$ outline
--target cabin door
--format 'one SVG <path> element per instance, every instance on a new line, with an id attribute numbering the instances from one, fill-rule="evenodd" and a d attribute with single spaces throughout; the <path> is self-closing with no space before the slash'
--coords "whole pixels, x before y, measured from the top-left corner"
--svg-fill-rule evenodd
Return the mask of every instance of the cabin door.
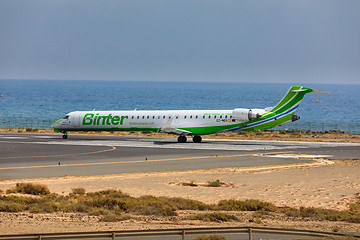
<path id="1" fill-rule="evenodd" d="M 80 123 L 81 119 L 80 121 L 81 115 L 79 114 L 75 114 L 73 121 L 74 127 L 80 127 Z"/>

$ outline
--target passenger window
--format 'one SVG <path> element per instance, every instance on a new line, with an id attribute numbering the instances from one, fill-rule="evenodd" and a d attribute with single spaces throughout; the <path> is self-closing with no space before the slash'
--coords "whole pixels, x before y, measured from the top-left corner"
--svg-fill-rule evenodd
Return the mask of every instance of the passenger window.
<path id="1" fill-rule="evenodd" d="M 205 115 L 204 114 L 203 119 L 205 119 Z"/>
<path id="2" fill-rule="evenodd" d="M 149 116 L 147 116 L 147 119 L 149 119 Z"/>
<path id="3" fill-rule="evenodd" d="M 211 118 L 210 114 L 208 118 L 210 119 Z"/>
<path id="4" fill-rule="evenodd" d="M 225 119 L 227 119 L 227 115 L 225 115 Z"/>
<path id="5" fill-rule="evenodd" d="M 132 116 L 132 119 L 134 119 L 134 116 Z"/>
<path id="6" fill-rule="evenodd" d="M 184 119 L 186 119 L 186 115 L 185 114 Z"/>
<path id="7" fill-rule="evenodd" d="M 192 116 L 190 116 L 190 119 L 192 119 Z"/>
<path id="8" fill-rule="evenodd" d="M 163 116 L 163 119 L 165 119 L 165 116 Z"/>
<path id="9" fill-rule="evenodd" d="M 216 115 L 215 114 L 214 119 L 216 119 Z"/>
<path id="10" fill-rule="evenodd" d="M 142 116 L 142 119 L 145 119 L 145 116 Z"/>
<path id="11" fill-rule="evenodd" d="M 155 116 L 153 116 L 153 119 L 155 119 Z"/>
<path id="12" fill-rule="evenodd" d="M 178 117 L 180 116 L 176 116 L 176 119 L 180 118 Z"/>
<path id="13" fill-rule="evenodd" d="M 137 119 L 139 119 L 139 116 L 137 116 Z"/>
<path id="14" fill-rule="evenodd" d="M 230 120 L 232 117 L 232 115 L 230 115 Z"/>
<path id="15" fill-rule="evenodd" d="M 220 119 L 222 119 L 222 116 L 220 114 Z"/>
<path id="16" fill-rule="evenodd" d="M 195 118 L 198 119 L 198 116 L 196 114 Z"/>

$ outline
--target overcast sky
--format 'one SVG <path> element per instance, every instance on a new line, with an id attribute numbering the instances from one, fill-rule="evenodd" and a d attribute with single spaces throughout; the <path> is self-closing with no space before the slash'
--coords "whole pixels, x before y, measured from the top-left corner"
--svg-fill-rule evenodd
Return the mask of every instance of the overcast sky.
<path id="1" fill-rule="evenodd" d="M 109 80 L 182 81 L 270 82 L 305 83 L 353 83 L 360 84 L 360 0 L 354 0 L 176 0 L 45 0 L 0 0 L 0 79 L 60 79 L 83 80 Z"/>

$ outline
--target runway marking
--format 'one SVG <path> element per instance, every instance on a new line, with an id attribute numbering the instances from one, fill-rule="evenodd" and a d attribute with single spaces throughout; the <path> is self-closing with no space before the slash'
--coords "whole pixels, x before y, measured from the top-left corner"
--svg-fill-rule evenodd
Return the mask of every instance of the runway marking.
<path id="1" fill-rule="evenodd" d="M 254 156 L 262 156 L 261 154 L 255 153 L 257 154 L 253 154 L 231 155 L 221 155 L 209 156 L 187 157 L 183 158 L 161 159 L 153 159 L 155 160 L 148 159 L 147 162 L 146 162 L 145 158 L 144 160 L 131 161 L 109 162 L 85 163 L 73 164 L 62 164 L 61 166 L 57 165 L 50 165 L 36 166 L 32 166 L 12 167 L 0 168 L 0 170 L 24 169 L 39 168 L 63 167 L 80 166 L 102 165 L 115 164 L 136 163 L 146 163 L 157 162 L 175 161 L 186 160 L 195 159 L 216 158 L 229 158 L 233 157 Z M 288 151 L 286 152 L 276 152 L 266 153 L 269 154 L 281 154 L 290 153 L 293 151 Z M 112 150 L 108 150 L 106 151 L 110 151 Z"/>
<path id="2" fill-rule="evenodd" d="M 0 157 L 0 159 L 9 159 L 26 158 L 40 158 L 57 157 L 70 156 L 83 155 L 87 155 L 99 153 L 105 152 L 112 151 L 116 149 L 116 147 L 108 145 L 105 146 L 110 147 L 110 149 L 108 149 L 92 152 L 79 153 L 65 154 L 51 155 L 33 156 L 26 156 L 8 157 Z M 101 146 L 103 145 L 98 145 Z M 105 147 L 104 145 L 103 147 Z M 0 169 L 2 169 L 1 167 Z"/>
<path id="3" fill-rule="evenodd" d="M 321 158 L 329 158 L 334 156 L 332 155 L 316 155 L 300 154 L 280 154 L 276 155 L 272 155 L 268 157 L 285 158 L 306 158 L 310 159 Z"/>

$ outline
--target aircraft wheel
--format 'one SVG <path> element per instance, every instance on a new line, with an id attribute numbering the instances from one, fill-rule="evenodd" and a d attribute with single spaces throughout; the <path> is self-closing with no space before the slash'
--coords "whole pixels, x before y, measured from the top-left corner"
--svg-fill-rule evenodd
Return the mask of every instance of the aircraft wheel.
<path id="1" fill-rule="evenodd" d="M 186 136 L 180 135 L 182 136 L 179 136 L 177 140 L 178 140 L 179 143 L 185 143 L 187 140 Z"/>
<path id="2" fill-rule="evenodd" d="M 201 136 L 195 135 L 193 138 L 193 142 L 196 143 L 201 143 L 202 139 Z"/>
<path id="3" fill-rule="evenodd" d="M 67 139 L 67 135 L 65 133 L 63 136 L 63 139 Z"/>

